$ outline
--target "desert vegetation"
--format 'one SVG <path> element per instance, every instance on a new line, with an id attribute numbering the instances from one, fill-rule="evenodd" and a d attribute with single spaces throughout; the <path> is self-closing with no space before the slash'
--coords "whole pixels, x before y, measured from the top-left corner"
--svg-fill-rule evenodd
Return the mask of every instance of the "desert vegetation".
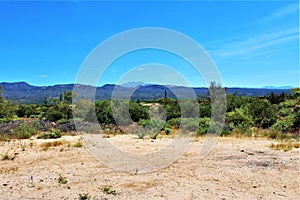
<path id="1" fill-rule="evenodd" d="M 44 103 L 39 105 L 35 104 L 24 104 L 18 105 L 12 103 L 0 95 L 0 128 L 1 132 L 0 137 L 1 140 L 18 139 L 25 139 L 35 135 L 39 138 L 58 138 L 64 133 L 75 131 L 75 122 L 83 125 L 87 131 L 98 133 L 100 131 L 94 123 L 99 123 L 103 131 L 107 135 L 115 135 L 124 133 L 120 127 L 129 126 L 134 122 L 138 124 L 141 128 L 137 130 L 131 129 L 139 138 L 143 138 L 148 134 L 150 138 L 155 139 L 160 135 L 171 135 L 173 131 L 179 128 L 195 133 L 199 136 L 205 135 L 209 129 L 216 125 L 211 117 L 211 91 L 218 86 L 212 84 L 208 91 L 208 97 L 201 96 L 196 100 L 180 100 L 168 98 L 164 98 L 156 100 L 138 101 L 113 100 L 109 99 L 92 102 L 86 99 L 81 99 L 72 104 L 72 99 L 77 96 L 71 91 L 66 91 L 57 98 L 51 98 L 45 99 Z M 290 94 L 283 93 L 279 95 L 272 93 L 266 96 L 255 97 L 247 96 L 241 96 L 234 94 L 226 94 L 226 100 L 227 104 L 225 118 L 225 125 L 222 129 L 221 136 L 250 137 L 265 137 L 273 139 L 299 139 L 300 113 L 300 88 L 294 88 Z"/>

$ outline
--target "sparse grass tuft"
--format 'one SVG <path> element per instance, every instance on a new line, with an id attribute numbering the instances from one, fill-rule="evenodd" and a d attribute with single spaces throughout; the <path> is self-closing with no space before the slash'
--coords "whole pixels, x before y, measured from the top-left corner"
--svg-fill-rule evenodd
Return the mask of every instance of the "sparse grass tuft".
<path id="1" fill-rule="evenodd" d="M 58 183 L 61 184 L 66 184 L 67 182 L 66 178 L 60 175 L 59 174 Z"/>
<path id="2" fill-rule="evenodd" d="M 83 194 L 79 194 L 79 200 L 87 200 L 91 199 L 90 195 L 87 193 L 81 193 Z"/>
<path id="3" fill-rule="evenodd" d="M 112 186 L 109 186 L 105 185 L 107 186 L 102 186 L 101 189 L 103 193 L 110 195 L 117 195 L 117 194 L 116 190 L 112 189 Z"/>
<path id="4" fill-rule="evenodd" d="M 74 147 L 78 147 L 79 148 L 84 146 L 82 141 L 78 141 L 78 142 L 74 144 Z"/>
<path id="5" fill-rule="evenodd" d="M 56 147 L 64 144 L 64 142 L 62 141 L 55 141 L 51 142 L 48 142 L 41 144 L 41 146 L 44 151 L 48 150 L 48 148 L 52 147 Z"/>

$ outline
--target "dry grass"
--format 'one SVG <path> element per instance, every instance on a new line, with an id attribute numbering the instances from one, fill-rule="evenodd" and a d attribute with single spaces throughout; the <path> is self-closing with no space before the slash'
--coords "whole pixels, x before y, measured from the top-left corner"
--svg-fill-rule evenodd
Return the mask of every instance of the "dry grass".
<path id="1" fill-rule="evenodd" d="M 66 143 L 66 141 L 62 140 L 64 141 L 60 140 L 55 140 L 57 141 L 46 142 L 41 144 L 42 149 L 45 151 L 49 149 L 51 147 L 55 147 L 60 146 Z"/>
<path id="2" fill-rule="evenodd" d="M 268 147 L 275 150 L 281 150 L 288 151 L 293 149 L 294 148 L 299 148 L 300 146 L 300 142 L 282 142 L 280 143 L 275 144 L 273 143 Z"/>

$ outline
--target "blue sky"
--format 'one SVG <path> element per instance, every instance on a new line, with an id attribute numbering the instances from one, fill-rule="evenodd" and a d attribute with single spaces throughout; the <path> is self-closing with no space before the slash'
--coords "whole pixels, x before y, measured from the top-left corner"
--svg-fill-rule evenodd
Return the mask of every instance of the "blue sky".
<path id="1" fill-rule="evenodd" d="M 25 81 L 33 85 L 49 85 L 71 83 L 75 81 L 79 69 L 84 60 L 97 45 L 111 36 L 130 29 L 146 27 L 159 27 L 171 29 L 178 31 L 194 39 L 205 49 L 217 66 L 225 86 L 234 87 L 290 86 L 299 87 L 299 1 L 202 1 L 182 2 L 178 1 L 126 2 L 110 2 L 96 1 L 90 2 L 72 1 L 30 2 L 20 1 L 10 2 L 0 1 L 0 65 L 1 69 L 0 82 L 6 82 Z M 166 52 L 146 50 L 129 53 L 115 61 L 100 78 L 99 84 L 133 81 L 154 82 L 169 84 L 182 85 L 181 79 L 171 75 L 175 70 L 180 75 L 184 77 L 191 86 L 205 86 L 203 80 L 188 63 Z M 159 63 L 160 65 L 149 65 L 149 63 Z M 162 70 L 161 65 L 168 66 Z M 121 79 L 127 74 L 127 79 Z"/>

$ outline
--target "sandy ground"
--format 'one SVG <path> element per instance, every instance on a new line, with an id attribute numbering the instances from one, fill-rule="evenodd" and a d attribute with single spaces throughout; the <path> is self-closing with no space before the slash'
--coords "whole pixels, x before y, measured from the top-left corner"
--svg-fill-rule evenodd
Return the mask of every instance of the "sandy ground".
<path id="1" fill-rule="evenodd" d="M 54 147 L 43 147 L 44 142 L 52 142 L 56 140 L 43 140 L 37 139 L 13 141 L 8 143 L 1 142 L 0 147 L 0 199 L 78 199 L 80 194 L 87 193 L 91 199 L 212 199 L 298 199 L 300 195 L 300 173 L 299 148 L 287 152 L 269 149 L 268 146 L 274 141 L 263 139 L 251 139 L 221 138 L 210 154 L 203 159 L 199 159 L 199 152 L 204 139 L 194 140 L 190 149 L 179 159 L 167 167 L 154 172 L 143 174 L 130 174 L 114 170 L 102 164 L 92 156 L 88 152 L 84 147 L 73 147 L 80 140 L 79 136 L 65 136 L 59 139 L 64 144 Z M 141 152 L 147 150 L 155 150 L 170 142 L 171 138 L 162 138 L 155 140 L 146 139 L 142 140 L 128 135 L 119 135 L 108 139 L 113 143 L 128 151 Z M 116 195 L 106 193 L 102 191 L 104 186 L 111 186 L 110 190 L 116 190 Z M 66 180 L 66 184 L 57 183 L 60 175 Z M 3 160 L 5 153 L 9 157 Z"/>

